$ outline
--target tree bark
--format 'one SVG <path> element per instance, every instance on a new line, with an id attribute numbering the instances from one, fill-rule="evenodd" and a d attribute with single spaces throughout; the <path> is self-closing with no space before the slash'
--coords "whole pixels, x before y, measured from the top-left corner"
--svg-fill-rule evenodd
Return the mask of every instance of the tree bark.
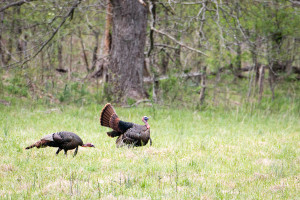
<path id="1" fill-rule="evenodd" d="M 69 64 L 68 75 L 68 79 L 70 82 L 71 78 L 72 67 L 73 55 L 73 34 L 71 34 L 70 41 L 70 59 Z"/>
<path id="2" fill-rule="evenodd" d="M 16 43 L 17 48 L 17 52 L 19 57 L 19 61 L 22 61 L 23 59 L 23 46 L 22 35 L 22 31 L 21 22 L 17 20 L 16 23 L 16 39 L 17 45 Z M 16 9 L 16 12 L 17 18 L 20 18 L 21 14 L 21 8 L 19 5 Z"/>
<path id="3" fill-rule="evenodd" d="M 268 77 L 271 93 L 272 91 L 272 100 L 276 99 L 275 98 L 275 90 L 274 92 L 275 84 L 275 78 L 276 78 L 273 68 L 274 64 L 272 62 L 269 66 L 269 79 Z"/>
<path id="4" fill-rule="evenodd" d="M 201 83 L 201 88 L 202 86 L 200 93 L 200 105 L 203 105 L 204 103 L 205 98 L 206 82 L 206 73 L 207 67 L 205 66 L 203 67 L 202 68 Z"/>
<path id="5" fill-rule="evenodd" d="M 241 73 L 242 65 L 242 61 L 241 56 L 242 58 L 242 52 L 241 43 L 239 42 L 238 41 L 237 50 L 236 64 L 235 68 L 236 66 L 235 73 L 235 77 L 240 78 L 242 77 Z"/>
<path id="6" fill-rule="evenodd" d="M 105 33 L 104 51 L 104 53 L 105 59 L 104 57 L 102 66 L 103 70 L 102 77 L 103 83 L 106 83 L 107 81 L 107 73 L 108 69 L 107 69 L 109 64 L 109 60 L 108 56 L 110 55 L 112 39 L 112 5 L 110 0 L 107 0 L 106 15 Z"/>
<path id="7" fill-rule="evenodd" d="M 161 63 L 162 73 L 164 75 L 166 75 L 168 69 L 169 59 L 169 55 L 168 57 L 167 52 L 164 48 L 164 50 L 161 56 L 162 56 L 161 61 L 162 65 Z M 165 8 L 165 14 L 164 12 L 165 18 L 164 17 L 165 22 L 165 27 L 167 28 L 169 25 L 168 11 Z M 169 45 L 169 40 L 168 41 L 167 39 L 166 44 Z"/>
<path id="8" fill-rule="evenodd" d="M 80 28 L 79 27 L 78 32 L 79 37 L 82 50 L 83 58 L 87 72 L 89 73 L 90 71 L 89 67 L 89 63 L 86 52 L 83 40 L 82 35 Z"/>
<path id="9" fill-rule="evenodd" d="M 264 69 L 265 71 L 265 66 L 261 65 L 259 71 L 259 101 L 258 99 L 259 103 L 261 102 L 264 86 L 264 76 L 265 72 Z"/>
<path id="10" fill-rule="evenodd" d="M 61 43 L 58 43 L 58 48 L 57 46 L 58 50 L 57 58 L 58 60 L 58 69 L 63 69 L 63 47 Z M 61 41 L 62 43 L 62 38 Z"/>
<path id="11" fill-rule="evenodd" d="M 92 58 L 91 68 L 90 71 L 93 72 L 95 70 L 97 62 L 98 62 L 98 57 L 99 41 L 99 32 L 95 30 L 93 30 L 93 32 L 95 39 L 95 45 L 93 49 Z"/>
<path id="12" fill-rule="evenodd" d="M 130 0 L 111 0 L 113 17 L 112 35 L 111 54 L 109 68 L 110 76 L 108 81 L 111 82 L 112 92 L 118 102 L 122 101 L 123 104 L 128 97 L 136 100 L 144 98 L 143 83 L 144 51 L 146 37 L 147 17 L 147 8 L 138 1 Z"/>

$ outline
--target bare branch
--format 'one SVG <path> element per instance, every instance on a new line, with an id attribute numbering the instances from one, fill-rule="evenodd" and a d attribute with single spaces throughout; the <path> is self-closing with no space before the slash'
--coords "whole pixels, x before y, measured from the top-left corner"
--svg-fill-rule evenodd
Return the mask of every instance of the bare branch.
<path id="1" fill-rule="evenodd" d="M 82 50 L 82 51 L 84 62 L 88 73 L 90 71 L 89 66 L 89 64 L 85 48 L 83 41 L 82 35 L 81 33 L 80 26 L 78 29 L 78 33 L 79 37 Z"/>
<path id="2" fill-rule="evenodd" d="M 193 5 L 202 4 L 206 2 L 204 1 L 201 1 L 197 2 L 174 2 L 175 4 L 188 5 Z"/>
<path id="3" fill-rule="evenodd" d="M 204 74 L 201 72 L 195 72 L 191 73 L 185 73 L 177 74 L 173 74 L 172 77 L 186 78 L 195 77 L 201 76 Z M 171 77 L 167 75 L 163 75 L 165 76 L 155 77 L 157 78 L 149 77 L 144 77 L 143 80 L 145 83 L 149 83 L 150 82 L 163 80 L 168 79 Z"/>
<path id="4" fill-rule="evenodd" d="M 295 1 L 289 0 L 289 2 L 291 2 L 293 6 L 299 6 L 300 8 L 300 4 L 299 0 Z"/>
<path id="5" fill-rule="evenodd" d="M 178 50 L 178 47 L 174 47 L 166 44 L 155 43 L 154 46 L 159 46 L 164 48 L 168 48 L 176 50 Z"/>
<path id="6" fill-rule="evenodd" d="M 28 3 L 32 1 L 35 1 L 33 0 L 20 0 L 22 1 L 14 2 L 13 2 L 1 8 L 0 7 L 0 12 L 2 12 L 7 9 L 14 6 L 20 6 L 24 4 L 24 3 Z"/>
<path id="7" fill-rule="evenodd" d="M 142 0 L 137 0 L 144 6 L 146 6 L 146 3 Z"/>
<path id="8" fill-rule="evenodd" d="M 63 20 L 59 25 L 53 32 L 51 36 L 50 36 L 48 40 L 44 41 L 42 45 L 35 54 L 25 60 L 21 63 L 21 67 L 22 66 L 28 62 L 32 59 L 36 57 L 45 47 L 54 37 L 69 17 L 73 17 L 72 16 L 74 12 L 74 11 L 81 2 L 81 0 L 79 0 L 75 2 L 69 11 L 65 16 L 63 19 Z M 17 64 L 21 62 L 16 62 L 18 63 L 14 63 L 7 66 L 8 67 L 12 66 Z"/>
<path id="9" fill-rule="evenodd" d="M 192 51 L 194 51 L 198 53 L 203 55 L 208 56 L 208 55 L 203 52 L 199 50 L 186 45 L 186 44 L 181 43 L 183 42 L 178 41 L 172 36 L 168 34 L 153 27 L 151 27 L 151 30 L 154 30 L 156 32 L 166 36 L 173 41 L 183 47 L 188 49 Z"/>
<path id="10" fill-rule="evenodd" d="M 149 11 L 151 15 L 151 27 L 155 27 L 155 20 L 156 14 L 156 10 L 155 3 L 154 5 L 152 1 L 154 0 L 150 0 L 149 3 Z M 150 43 L 150 47 L 148 51 L 147 56 L 149 57 L 152 50 L 153 50 L 154 44 L 153 29 L 150 29 L 150 35 L 149 33 Z"/>

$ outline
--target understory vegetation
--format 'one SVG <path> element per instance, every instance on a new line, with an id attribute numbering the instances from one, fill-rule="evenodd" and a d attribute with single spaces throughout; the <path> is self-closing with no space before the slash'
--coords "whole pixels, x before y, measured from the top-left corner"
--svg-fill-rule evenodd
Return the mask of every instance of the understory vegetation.
<path id="1" fill-rule="evenodd" d="M 300 139 L 299 106 L 299 99 L 294 99 L 288 95 L 278 95 L 277 99 L 273 102 L 263 99 L 260 106 L 249 104 L 230 106 L 207 107 L 203 109 L 179 107 L 163 106 L 157 104 L 126 108 L 116 107 L 117 114 L 124 120 L 142 124 L 140 117 L 146 115 L 150 117 L 151 133 L 154 145 L 137 148 L 116 148 L 115 139 L 109 138 L 106 134 L 107 128 L 99 126 L 99 115 L 104 103 L 61 103 L 33 102 L 27 98 L 19 99 L 11 97 L 11 106 L 0 105 L 0 186 L 0 197 L 4 199 L 35 199 L 39 198 L 54 199 L 127 199 L 131 198 L 142 199 L 296 199 L 299 191 L 299 143 Z M 97 148 L 80 148 L 76 157 L 72 157 L 72 150 L 66 158 L 63 153 L 55 155 L 56 149 L 50 148 L 25 150 L 24 148 L 47 134 L 64 130 L 74 132 L 81 136 L 84 142 L 92 142 Z M 72 90 L 72 84 L 69 88 L 71 94 L 70 98 L 76 101 L 81 95 L 85 96 L 84 87 L 79 87 L 78 93 Z"/>
<path id="2" fill-rule="evenodd" d="M 209 109 L 234 109 L 242 106 L 251 110 L 257 108 L 265 110 L 280 111 L 294 110 L 300 112 L 300 105 L 299 101 L 300 87 L 299 82 L 291 76 L 288 76 L 278 81 L 273 87 L 274 95 L 267 79 L 263 81 L 262 93 L 258 90 L 262 89 L 258 85 L 251 82 L 250 77 L 241 79 L 236 79 L 232 74 L 223 73 L 218 76 L 212 75 L 207 77 L 205 88 L 205 101 L 201 103 L 199 94 L 203 87 L 199 81 L 199 77 L 186 77 L 182 78 L 171 76 L 164 80 L 160 80 L 154 88 L 152 83 L 144 83 L 144 91 L 148 94 L 148 98 L 141 102 L 151 105 L 155 104 L 169 108 L 176 107 L 202 110 Z M 2 72 L 2 79 L 0 79 L 0 100 L 12 104 L 18 103 L 20 98 L 25 101 L 30 101 L 47 106 L 52 106 L 55 104 L 61 104 L 63 105 L 72 104 L 80 106 L 98 103 L 103 104 L 107 102 L 114 102 L 114 98 L 106 89 L 111 86 L 105 83 L 100 84 L 96 81 L 66 81 L 68 75 L 62 75 L 56 76 L 54 80 L 44 80 L 42 84 L 36 84 L 27 79 L 27 70 L 17 70 L 9 73 Z M 127 106 L 132 106 L 138 104 L 136 100 L 128 98 L 127 102 Z M 250 83 L 254 86 L 249 87 Z M 152 90 L 155 89 L 155 94 Z"/>

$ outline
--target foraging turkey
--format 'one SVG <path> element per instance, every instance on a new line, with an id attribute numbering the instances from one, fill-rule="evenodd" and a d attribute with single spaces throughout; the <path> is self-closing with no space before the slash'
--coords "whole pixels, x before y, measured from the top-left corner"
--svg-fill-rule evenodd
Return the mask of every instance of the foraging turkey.
<path id="1" fill-rule="evenodd" d="M 27 147 L 24 149 L 29 149 L 35 147 L 40 148 L 44 148 L 48 146 L 51 147 L 58 147 L 58 149 L 56 153 L 56 155 L 62 150 L 64 150 L 66 157 L 67 155 L 67 151 L 70 150 L 75 149 L 74 155 L 75 157 L 78 151 L 78 146 L 87 147 L 93 147 L 95 146 L 91 143 L 83 144 L 83 142 L 81 138 L 77 135 L 75 133 L 63 131 L 64 132 L 59 132 L 47 135 L 42 138 L 42 139 Z"/>
<path id="2" fill-rule="evenodd" d="M 150 137 L 150 127 L 147 121 L 148 121 L 148 117 L 144 116 L 141 120 L 146 124 L 144 125 L 140 125 L 129 122 L 125 122 L 120 120 L 111 104 L 107 103 L 104 107 L 101 112 L 100 119 L 100 124 L 103 126 L 108 127 L 113 129 L 113 131 L 109 132 L 107 132 L 107 135 L 111 137 L 118 137 L 116 141 L 117 147 L 120 147 L 126 145 L 139 146 L 143 146 L 147 144 L 150 139 L 150 146 L 152 145 L 152 141 Z"/>

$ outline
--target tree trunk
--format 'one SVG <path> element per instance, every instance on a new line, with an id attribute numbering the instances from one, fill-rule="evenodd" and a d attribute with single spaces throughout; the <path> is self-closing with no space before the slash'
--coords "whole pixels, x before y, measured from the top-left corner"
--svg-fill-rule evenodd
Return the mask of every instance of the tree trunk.
<path id="1" fill-rule="evenodd" d="M 272 91 L 272 100 L 274 100 L 275 96 L 274 88 L 275 86 L 275 79 L 276 77 L 274 72 L 273 69 L 274 64 L 273 63 L 269 65 L 269 79 L 268 77 L 271 93 Z"/>
<path id="2" fill-rule="evenodd" d="M 165 75 L 166 75 L 168 69 L 169 61 L 169 57 L 168 53 L 166 49 L 163 49 L 163 51 L 161 55 L 162 59 L 161 57 L 161 62 L 162 74 Z M 165 27 L 166 29 L 169 25 L 169 21 L 168 12 L 165 8 L 165 14 L 164 12 L 165 18 L 164 17 L 165 22 Z M 169 41 L 168 39 L 165 43 L 168 45 L 169 45 Z"/>
<path id="3" fill-rule="evenodd" d="M 57 46 L 58 50 L 57 58 L 58 60 L 58 69 L 63 69 L 63 47 L 61 43 L 58 43 L 58 48 Z M 61 41 L 62 43 L 62 40 Z"/>
<path id="4" fill-rule="evenodd" d="M 97 62 L 98 62 L 98 57 L 99 41 L 99 32 L 97 31 L 93 31 L 93 32 L 95 39 L 95 45 L 93 50 L 92 59 L 91 67 L 90 71 L 93 72 L 95 70 Z"/>
<path id="5" fill-rule="evenodd" d="M 40 53 L 41 57 L 41 82 L 43 86 L 44 78 L 45 65 L 44 58 L 44 51 L 41 51 L 41 55 Z"/>
<path id="6" fill-rule="evenodd" d="M 102 79 L 103 83 L 106 83 L 107 81 L 107 73 L 108 69 L 107 69 L 109 64 L 109 60 L 108 56 L 110 55 L 112 39 L 112 5 L 110 1 L 111 0 L 107 0 L 106 15 L 105 33 L 104 53 L 105 59 L 104 57 L 102 66 L 103 70 Z"/>
<path id="7" fill-rule="evenodd" d="M 144 55 L 144 50 L 146 37 L 147 17 L 147 8 L 138 1 L 132 0 L 111 0 L 112 6 L 113 20 L 112 35 L 111 54 L 109 68 L 110 75 L 109 80 L 113 95 L 115 96 L 117 101 L 121 101 L 124 103 L 128 97 L 137 100 L 143 98 L 145 95 L 143 89 L 143 79 Z"/>
<path id="8" fill-rule="evenodd" d="M 23 48 L 22 42 L 23 44 L 22 37 L 22 30 L 21 23 L 22 22 L 18 21 L 16 23 L 17 27 L 16 25 L 16 29 L 17 35 L 16 33 L 17 40 L 16 38 L 17 44 L 17 52 L 19 57 L 19 61 L 22 61 L 23 59 L 23 50 L 22 46 Z M 17 14 L 16 14 L 18 19 L 21 15 L 21 8 L 19 5 L 16 9 Z"/>
<path id="9" fill-rule="evenodd" d="M 1 40 L 1 57 L 3 65 L 4 66 L 8 64 L 12 57 L 13 41 L 13 37 L 9 37 L 8 40 L 7 45 L 4 45 L 4 39 L 6 38 L 3 38 L 3 41 Z M 3 35 L 2 34 L 4 26 L 4 21 L 5 15 L 3 11 L 1 14 L 1 39 Z M 16 21 L 14 17 L 13 20 L 11 24 L 10 33 L 11 35 L 15 35 L 14 34 L 15 25 Z M 13 15 L 15 15 L 15 9 L 13 9 L 12 13 L 8 13 Z"/>
<path id="10" fill-rule="evenodd" d="M 241 57 L 242 53 L 241 43 L 239 42 L 238 41 L 237 50 L 236 65 L 235 73 L 235 77 L 240 78 L 242 77 L 241 72 L 242 65 L 242 61 Z"/>
<path id="11" fill-rule="evenodd" d="M 206 73 L 207 67 L 205 66 L 203 67 L 202 68 L 201 83 L 201 88 L 202 86 L 200 93 L 200 105 L 203 105 L 204 103 L 205 98 L 206 82 Z"/>
<path id="12" fill-rule="evenodd" d="M 4 31 L 3 32 L 4 23 L 3 25 L 4 19 L 4 12 L 1 12 L 0 15 L 0 54 L 1 62 L 1 66 L 4 66 L 5 65 L 4 61 L 5 63 L 4 59 L 5 61 L 4 56 L 4 48 L 3 46 L 2 35 Z"/>
<path id="13" fill-rule="evenodd" d="M 265 67 L 266 66 L 261 65 L 259 71 L 259 101 L 258 99 L 259 103 L 261 102 L 264 86 L 264 77 L 265 71 L 264 73 Z"/>
<path id="14" fill-rule="evenodd" d="M 82 35 L 80 28 L 79 27 L 78 32 L 79 37 L 82 50 L 83 58 L 87 72 L 88 74 L 90 71 L 89 66 L 89 62 L 87 56 L 86 51 L 83 40 Z"/>
<path id="15" fill-rule="evenodd" d="M 68 75 L 68 79 L 70 82 L 71 78 L 72 66 L 73 56 L 72 58 L 73 52 L 73 36 L 71 33 L 70 42 L 70 59 L 69 64 Z"/>

